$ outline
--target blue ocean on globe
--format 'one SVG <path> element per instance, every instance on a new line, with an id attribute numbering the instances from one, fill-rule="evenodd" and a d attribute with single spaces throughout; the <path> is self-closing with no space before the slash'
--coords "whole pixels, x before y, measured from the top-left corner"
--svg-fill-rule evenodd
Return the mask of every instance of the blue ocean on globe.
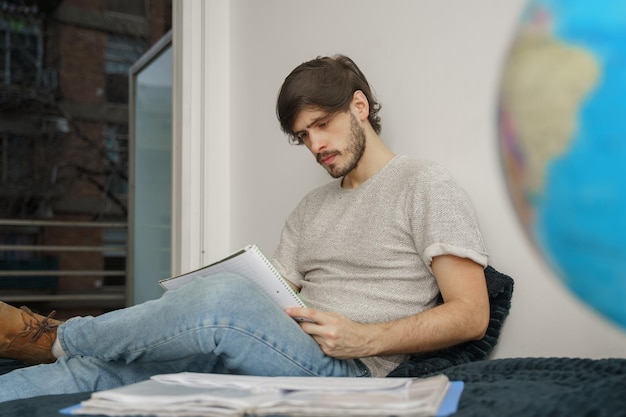
<path id="1" fill-rule="evenodd" d="M 548 169 L 544 198 L 538 209 L 538 234 L 556 262 L 571 289 L 606 315 L 626 327 L 626 70 L 626 1 L 615 1 L 548 0 L 543 2 L 554 16 L 554 36 L 570 44 L 580 46 L 593 54 L 599 62 L 602 73 L 600 82 L 580 109 L 578 130 L 567 153 L 552 162 Z"/>
<path id="2" fill-rule="evenodd" d="M 586 52 L 597 63 L 598 73 L 597 81 L 579 104 L 575 128 L 566 148 L 546 163 L 542 192 L 527 199 L 534 213 L 533 232 L 537 244 L 552 267 L 571 290 L 594 309 L 626 329 L 626 0 L 536 0 L 529 4 L 521 23 L 537 18 L 538 9 L 548 18 L 550 34 L 558 43 Z"/>

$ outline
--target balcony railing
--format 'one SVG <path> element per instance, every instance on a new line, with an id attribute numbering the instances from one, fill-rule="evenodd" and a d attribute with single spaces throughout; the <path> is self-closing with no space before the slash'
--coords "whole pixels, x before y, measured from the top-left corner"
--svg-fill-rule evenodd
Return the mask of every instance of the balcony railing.
<path id="1" fill-rule="evenodd" d="M 61 303 L 95 307 L 104 306 L 110 308 L 116 308 L 126 305 L 126 290 L 125 285 L 103 285 L 98 288 L 75 291 L 59 291 L 55 284 L 59 277 L 73 277 L 77 279 L 84 277 L 126 277 L 126 269 L 111 270 L 97 269 L 58 269 L 58 262 L 32 262 L 27 266 L 20 269 L 19 262 L 9 262 L 5 260 L 0 271 L 0 300 L 11 303 L 24 302 L 38 302 Z M 0 244 L 0 252 L 29 253 L 60 253 L 67 252 L 79 255 L 86 253 L 102 253 L 106 252 L 127 255 L 127 248 L 125 242 L 118 244 L 97 246 L 71 245 Z M 51 228 L 60 227 L 72 229 L 81 228 L 127 228 L 127 224 L 123 222 L 90 222 L 68 221 L 30 220 L 0 219 L 0 227 L 15 229 Z M 17 288 L 6 284 L 18 282 Z"/>

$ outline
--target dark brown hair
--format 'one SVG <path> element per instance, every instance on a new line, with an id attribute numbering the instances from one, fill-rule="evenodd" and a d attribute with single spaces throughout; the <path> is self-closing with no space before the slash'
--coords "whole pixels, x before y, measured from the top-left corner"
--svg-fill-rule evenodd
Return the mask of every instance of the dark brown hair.
<path id="1" fill-rule="evenodd" d="M 349 58 L 343 55 L 336 55 L 332 57 L 320 57 L 304 63 L 295 68 L 286 78 L 278 95 L 276 111 L 282 129 L 289 137 L 291 142 L 295 144 L 303 143 L 293 133 L 293 124 L 299 112 L 308 106 L 332 113 L 348 110 L 355 91 L 361 90 L 367 98 L 370 108 L 368 119 L 375 132 L 380 134 L 381 128 L 381 122 L 377 112 L 382 108 L 376 100 L 364 75 L 355 63 Z"/>

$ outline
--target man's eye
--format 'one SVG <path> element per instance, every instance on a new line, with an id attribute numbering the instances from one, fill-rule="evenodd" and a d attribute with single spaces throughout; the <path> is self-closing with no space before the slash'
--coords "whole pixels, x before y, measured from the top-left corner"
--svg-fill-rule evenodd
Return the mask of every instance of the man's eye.
<path id="1" fill-rule="evenodd" d="M 303 133 L 300 133 L 296 136 L 299 141 L 303 141 L 308 135 L 306 132 L 301 132 Z"/>

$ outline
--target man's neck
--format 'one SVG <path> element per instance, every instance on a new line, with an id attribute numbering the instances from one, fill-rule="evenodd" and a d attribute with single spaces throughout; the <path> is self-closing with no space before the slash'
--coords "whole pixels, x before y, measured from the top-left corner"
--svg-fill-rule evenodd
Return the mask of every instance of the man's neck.
<path id="1" fill-rule="evenodd" d="M 351 189 L 356 189 L 380 171 L 395 155 L 382 141 L 375 133 L 368 136 L 365 150 L 357 166 L 342 179 L 342 188 Z"/>

